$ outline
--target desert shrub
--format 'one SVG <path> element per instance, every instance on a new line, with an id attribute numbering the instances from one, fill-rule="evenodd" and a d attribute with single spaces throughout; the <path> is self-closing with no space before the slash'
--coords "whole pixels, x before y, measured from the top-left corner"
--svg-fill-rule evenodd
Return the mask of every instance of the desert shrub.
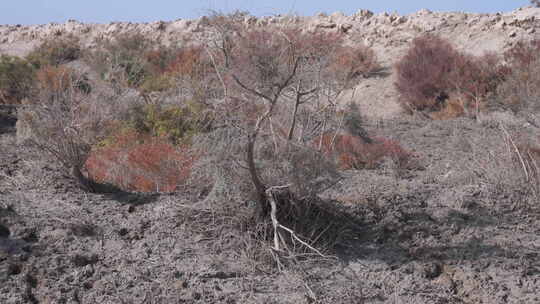
<path id="1" fill-rule="evenodd" d="M 70 68 L 65 66 L 53 66 L 47 65 L 36 71 L 36 83 L 41 91 L 47 91 L 55 93 L 62 92 L 68 90 L 72 87 L 77 90 L 88 95 L 91 91 L 91 86 L 87 77 L 85 74 L 81 74 Z"/>
<path id="2" fill-rule="evenodd" d="M 64 37 L 56 37 L 45 40 L 28 54 L 26 58 L 29 62 L 37 68 L 47 65 L 52 65 L 54 66 L 63 64 L 78 59 L 81 55 L 81 47 L 78 39 L 73 36 L 68 36 Z"/>
<path id="3" fill-rule="evenodd" d="M 218 99 L 223 97 L 223 89 L 218 76 L 216 74 L 210 58 L 206 52 L 200 47 L 189 46 L 180 48 L 176 51 L 174 56 L 165 70 L 165 74 L 174 80 L 176 87 L 182 88 L 185 94 L 191 99 L 201 102 L 211 99 Z"/>
<path id="4" fill-rule="evenodd" d="M 374 54 L 367 48 L 347 48 L 340 33 L 307 33 L 295 28 L 247 27 L 243 25 L 244 18 L 236 16 L 215 16 L 208 19 L 212 39 L 205 46 L 204 56 L 208 56 L 216 80 L 214 90 L 222 90 L 219 101 L 211 104 L 216 123 L 210 132 L 193 137 L 194 149 L 202 154 L 194 165 L 190 186 L 201 189 L 200 193 L 208 193 L 200 205 L 211 211 L 216 218 L 231 218 L 226 222 L 235 222 L 240 232 L 248 236 L 249 244 L 258 243 L 279 267 L 286 261 L 296 261 L 299 257 L 314 256 L 324 257 L 319 250 L 332 248 L 342 240 L 342 220 L 326 211 L 334 209 L 331 204 L 317 200 L 317 194 L 339 180 L 340 173 L 336 165 L 310 143 L 318 135 L 338 131 L 342 125 L 343 118 L 336 115 L 336 102 L 345 90 L 353 87 L 365 77 L 369 77 L 376 61 Z M 181 63 L 188 71 L 193 70 L 185 63 Z M 267 243 L 273 239 L 272 245 Z"/>
<path id="5" fill-rule="evenodd" d="M 345 129 L 349 134 L 360 137 L 367 143 L 371 143 L 372 141 L 364 127 L 363 119 L 359 108 L 357 104 L 353 102 L 348 104 L 344 114 L 344 118 L 343 125 Z"/>
<path id="6" fill-rule="evenodd" d="M 449 42 L 434 35 L 426 35 L 414 39 L 410 48 L 406 54 L 396 65 L 397 79 L 396 86 L 400 95 L 400 101 L 404 106 L 413 110 L 438 109 L 443 100 L 446 98 L 447 85 L 445 79 L 447 75 L 453 68 L 453 61 L 459 56 L 457 52 Z"/>
<path id="7" fill-rule="evenodd" d="M 396 65 L 397 80 L 395 84 L 400 96 L 399 101 L 407 111 L 422 111 L 435 112 L 443 110 L 442 115 L 450 109 L 445 109 L 447 99 L 452 96 L 454 101 L 450 107 L 455 108 L 458 100 L 461 104 L 462 112 L 466 114 L 473 110 L 477 112 L 488 95 L 493 93 L 504 78 L 505 70 L 501 65 L 498 57 L 492 54 L 476 57 L 459 52 L 447 41 L 432 34 L 426 34 L 413 40 L 411 47 L 406 54 Z"/>
<path id="8" fill-rule="evenodd" d="M 276 260 L 282 260 L 272 254 L 281 254 L 268 247 L 272 239 L 272 223 L 269 218 L 255 218 L 258 195 L 253 185 L 250 174 L 242 160 L 245 154 L 246 137 L 241 136 L 241 130 L 233 128 L 223 128 L 195 138 L 194 149 L 203 152 L 194 165 L 189 185 L 196 188 L 201 193 L 208 193 L 201 204 L 215 219 L 218 226 L 217 234 L 238 234 L 238 239 L 243 241 L 237 244 L 235 250 L 257 250 L 250 258 L 255 262 L 264 262 L 275 266 Z M 335 183 L 341 177 L 335 166 L 314 148 L 291 144 L 276 150 L 271 140 L 261 140 L 255 151 L 258 167 L 261 173 L 260 178 L 265 184 L 286 186 L 279 190 L 268 190 L 278 202 L 277 219 L 283 225 L 292 229 L 302 240 L 326 253 L 331 252 L 336 244 L 341 244 L 348 236 L 348 232 L 345 228 L 350 223 L 342 218 L 338 219 L 333 212 L 338 213 L 336 206 L 318 199 L 312 194 L 322 191 Z M 281 239 L 289 245 L 291 262 L 297 258 L 297 254 L 306 257 L 315 254 L 311 249 L 301 244 L 284 231 Z M 245 248 L 245 242 L 251 244 L 255 247 Z"/>
<path id="9" fill-rule="evenodd" d="M 518 159 L 522 166 L 524 177 L 525 182 L 533 196 L 538 199 L 540 198 L 540 146 L 534 145 L 529 143 L 520 147 L 519 152 L 522 155 L 517 155 Z"/>
<path id="10" fill-rule="evenodd" d="M 164 92 L 171 89 L 174 85 L 174 80 L 167 75 L 148 75 L 140 85 L 139 88 L 142 93 L 147 94 L 154 92 Z"/>
<path id="11" fill-rule="evenodd" d="M 35 70 L 28 62 L 23 59 L 16 57 L 4 55 L 0 55 L 0 104 L 15 104 L 20 103 L 22 99 L 29 97 L 32 93 L 35 77 Z"/>
<path id="12" fill-rule="evenodd" d="M 110 40 L 99 41 L 96 50 L 87 53 L 86 59 L 101 76 L 110 83 L 116 86 L 136 88 L 148 103 L 158 103 L 174 94 L 179 99 L 189 99 L 203 102 L 212 96 L 216 96 L 216 76 L 210 77 L 213 73 L 213 69 L 208 58 L 201 47 L 188 46 L 182 47 L 157 45 L 142 35 L 130 35 L 124 34 Z"/>
<path id="13" fill-rule="evenodd" d="M 498 91 L 498 98 L 499 104 L 516 112 L 531 110 L 536 111 L 540 109 L 540 102 L 538 102 L 540 95 L 540 40 L 535 40 L 528 42 L 519 42 L 513 47 L 506 52 L 504 56 L 507 63 L 508 74 L 504 82 L 500 87 Z"/>
<path id="14" fill-rule="evenodd" d="M 109 130 L 108 125 L 115 115 L 114 109 L 117 96 L 106 92 L 89 92 L 77 86 L 82 77 L 78 72 L 62 67 L 51 67 L 41 70 L 38 92 L 27 101 L 19 112 L 19 120 L 17 126 L 18 131 L 26 130 L 24 139 L 55 159 L 87 190 L 94 190 L 92 182 L 84 174 L 84 166 L 93 145 L 100 141 Z"/>
<path id="15" fill-rule="evenodd" d="M 384 159 L 391 159 L 399 168 L 405 168 L 409 161 L 411 154 L 401 147 L 398 142 L 389 139 L 373 137 L 369 143 L 361 137 L 348 134 L 341 134 L 329 133 L 315 139 L 315 144 L 321 146 L 321 151 L 328 157 L 336 162 L 340 169 L 373 169 L 380 165 Z"/>
<path id="16" fill-rule="evenodd" d="M 513 205 L 517 205 L 525 203 L 537 204 L 540 198 L 540 148 L 537 141 L 532 140 L 531 134 L 521 131 L 508 129 L 503 124 L 499 124 L 498 128 L 500 140 L 493 141 L 487 141 L 481 138 L 472 143 L 473 150 L 473 154 L 471 158 L 473 161 L 469 167 L 489 188 L 490 192 L 494 195 L 498 196 L 501 200 L 510 200 Z"/>
<path id="17" fill-rule="evenodd" d="M 209 129 L 211 122 L 211 118 L 205 111 L 203 106 L 194 102 L 186 102 L 183 106 L 177 105 L 145 105 L 142 110 L 142 117 L 132 117 L 132 124 L 140 132 L 148 133 L 153 136 L 167 138 L 173 143 L 189 143 L 192 136 Z"/>
<path id="18" fill-rule="evenodd" d="M 149 73 L 145 56 L 146 53 L 152 50 L 152 42 L 141 34 L 122 34 L 112 39 L 97 40 L 95 50 L 85 53 L 85 60 L 100 74 L 102 78 L 112 83 L 125 86 L 137 87 L 142 84 Z"/>
<path id="19" fill-rule="evenodd" d="M 336 48 L 336 51 L 332 53 L 329 63 L 328 70 L 328 78 L 333 79 L 338 83 L 347 84 L 352 80 L 362 77 L 367 78 L 370 74 L 379 70 L 380 66 L 377 60 L 375 53 L 372 49 L 360 44 L 360 45 L 354 47 L 346 46 Z"/>
<path id="20" fill-rule="evenodd" d="M 124 129 L 112 135 L 100 145 L 94 148 L 85 164 L 89 175 L 92 179 L 102 183 L 109 183 L 127 191 L 154 192 L 172 192 L 180 185 L 186 182 L 190 175 L 191 167 L 195 157 L 186 146 L 178 147 L 163 139 L 142 134 L 130 129 Z"/>

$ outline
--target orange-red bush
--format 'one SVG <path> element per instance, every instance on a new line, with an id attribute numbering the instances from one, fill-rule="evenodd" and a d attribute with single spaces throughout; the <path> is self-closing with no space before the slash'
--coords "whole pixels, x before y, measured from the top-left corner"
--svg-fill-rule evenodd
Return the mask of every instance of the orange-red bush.
<path id="1" fill-rule="evenodd" d="M 59 92 L 65 90 L 71 86 L 73 82 L 74 72 L 73 70 L 67 67 L 61 66 L 44 66 L 37 71 L 36 76 L 39 85 L 41 89 L 52 90 L 50 91 Z"/>
<path id="2" fill-rule="evenodd" d="M 141 135 L 135 132 L 124 132 L 113 137 L 116 143 L 95 149 L 91 154 L 86 164 L 87 171 L 90 177 L 99 182 L 105 182 L 113 184 L 125 190 L 147 192 L 170 192 L 175 190 L 177 186 L 182 184 L 189 178 L 195 157 L 186 147 L 175 147 L 163 139 Z"/>
<path id="3" fill-rule="evenodd" d="M 203 52 L 203 49 L 199 47 L 187 47 L 179 50 L 169 64 L 163 71 L 171 74 L 176 75 L 188 76 L 192 79 L 203 79 L 208 73 L 212 72 L 212 68 L 210 63 Z"/>
<path id="4" fill-rule="evenodd" d="M 315 142 L 318 145 L 322 140 L 321 151 L 327 156 L 333 158 L 341 169 L 360 169 L 364 168 L 369 169 L 375 168 L 386 158 L 390 158 L 401 168 L 406 166 L 411 156 L 411 154 L 399 145 L 398 141 L 377 137 L 373 138 L 371 144 L 364 141 L 361 137 L 348 134 L 326 134 L 321 137 L 317 138 Z"/>

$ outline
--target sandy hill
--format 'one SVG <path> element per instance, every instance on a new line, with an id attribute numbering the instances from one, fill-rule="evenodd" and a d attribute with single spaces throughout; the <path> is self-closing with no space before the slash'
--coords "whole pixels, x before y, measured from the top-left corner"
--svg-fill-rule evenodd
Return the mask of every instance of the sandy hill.
<path id="1" fill-rule="evenodd" d="M 445 13 L 422 10 L 409 15 L 402 15 L 384 13 L 376 14 L 366 10 L 361 10 L 349 16 L 340 13 L 303 17 L 286 15 L 257 18 L 252 16 L 246 16 L 244 22 L 249 26 L 284 25 L 298 25 L 309 30 L 344 31 L 351 43 L 363 43 L 375 49 L 379 59 L 387 70 L 391 71 L 393 64 L 403 53 L 412 39 L 423 33 L 435 33 L 452 41 L 458 48 L 477 55 L 487 52 L 499 52 L 511 46 L 518 40 L 535 38 L 540 28 L 540 8 L 525 7 L 510 12 L 491 14 L 478 14 L 459 12 Z M 114 22 L 107 24 L 87 24 L 72 20 L 62 24 L 55 23 L 29 26 L 17 25 L 8 25 L 0 26 L 0 53 L 23 56 L 43 39 L 61 35 L 72 34 L 80 38 L 83 44 L 91 47 L 96 38 L 107 38 L 123 33 L 140 33 L 158 42 L 166 44 L 181 40 L 204 36 L 208 19 L 203 17 L 193 20 L 182 19 L 168 22 L 160 21 L 148 23 Z M 394 79 L 391 72 L 384 76 L 367 80 L 357 88 L 354 98 L 361 106 L 361 110 L 369 116 L 382 119 L 395 117 L 400 111 L 396 101 L 397 94 L 393 86 Z"/>

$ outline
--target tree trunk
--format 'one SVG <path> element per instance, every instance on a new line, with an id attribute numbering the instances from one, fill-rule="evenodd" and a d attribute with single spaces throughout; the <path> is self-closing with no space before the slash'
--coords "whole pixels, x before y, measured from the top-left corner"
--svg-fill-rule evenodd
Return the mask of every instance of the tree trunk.
<path id="1" fill-rule="evenodd" d="M 293 114 L 291 124 L 288 134 L 287 139 L 289 141 L 291 141 L 293 138 L 296 122 L 297 114 L 300 103 L 300 95 L 298 95 L 296 99 Z"/>
<path id="2" fill-rule="evenodd" d="M 257 199 L 257 209 L 256 213 L 260 218 L 264 218 L 269 214 L 270 210 L 266 197 L 266 189 L 259 177 L 255 163 L 254 156 L 254 151 L 256 135 L 248 136 L 248 141 L 246 153 L 246 160 L 248 164 L 248 169 L 250 174 L 251 180 L 255 188 Z"/>
<path id="3" fill-rule="evenodd" d="M 82 174 L 81 170 L 81 166 L 75 166 L 73 167 L 72 168 L 72 175 L 77 181 L 83 190 L 90 192 L 95 192 L 92 181 Z"/>

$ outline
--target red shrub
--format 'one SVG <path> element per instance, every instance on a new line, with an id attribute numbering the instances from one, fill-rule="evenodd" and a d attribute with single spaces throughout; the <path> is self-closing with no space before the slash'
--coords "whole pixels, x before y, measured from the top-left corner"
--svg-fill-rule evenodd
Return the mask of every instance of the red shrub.
<path id="1" fill-rule="evenodd" d="M 148 192 L 170 192 L 189 178 L 192 164 L 195 158 L 187 148 L 178 148 L 161 139 L 141 136 L 135 132 L 126 132 L 115 136 L 115 144 L 96 149 L 91 155 L 86 164 L 87 170 L 90 177 L 99 182 L 107 182 L 115 185 L 125 190 Z"/>
<path id="2" fill-rule="evenodd" d="M 540 47 L 540 40 L 534 40 L 527 42 L 521 41 L 507 51 L 504 55 L 506 61 L 514 68 L 522 70 L 529 70 L 534 63 L 539 59 Z"/>
<path id="3" fill-rule="evenodd" d="M 385 158 L 390 158 L 400 167 L 405 167 L 412 155 L 401 147 L 396 141 L 384 138 L 373 138 L 371 143 L 367 143 L 360 137 L 347 134 L 326 134 L 314 141 L 318 145 L 322 139 L 321 149 L 324 154 L 335 159 L 341 169 L 358 169 L 365 168 L 369 169 L 377 167 Z"/>
<path id="4" fill-rule="evenodd" d="M 209 73 L 213 72 L 210 62 L 205 56 L 204 51 L 201 47 L 187 47 L 178 51 L 177 53 L 167 67 L 165 67 L 164 71 L 171 74 L 176 75 L 186 76 L 194 80 L 203 80 Z"/>
<path id="5" fill-rule="evenodd" d="M 452 71 L 456 58 L 460 56 L 451 44 L 447 41 L 436 36 L 428 34 L 414 39 L 411 47 L 406 54 L 396 65 L 397 78 L 396 87 L 400 94 L 400 102 L 407 108 L 411 108 L 415 110 L 436 109 L 441 100 L 446 98 L 447 83 L 445 78 L 450 71 Z"/>
<path id="6" fill-rule="evenodd" d="M 431 111 L 439 111 L 445 107 L 445 103 L 449 96 L 456 96 L 463 101 L 464 113 L 468 112 L 469 107 L 479 110 L 479 101 L 491 93 L 495 92 L 497 87 L 502 81 L 507 72 L 502 66 L 500 58 L 492 54 L 477 57 L 460 53 L 447 41 L 435 35 L 427 34 L 413 40 L 412 46 L 407 53 L 396 65 L 397 78 L 396 87 L 400 95 L 400 101 L 406 110 Z"/>

